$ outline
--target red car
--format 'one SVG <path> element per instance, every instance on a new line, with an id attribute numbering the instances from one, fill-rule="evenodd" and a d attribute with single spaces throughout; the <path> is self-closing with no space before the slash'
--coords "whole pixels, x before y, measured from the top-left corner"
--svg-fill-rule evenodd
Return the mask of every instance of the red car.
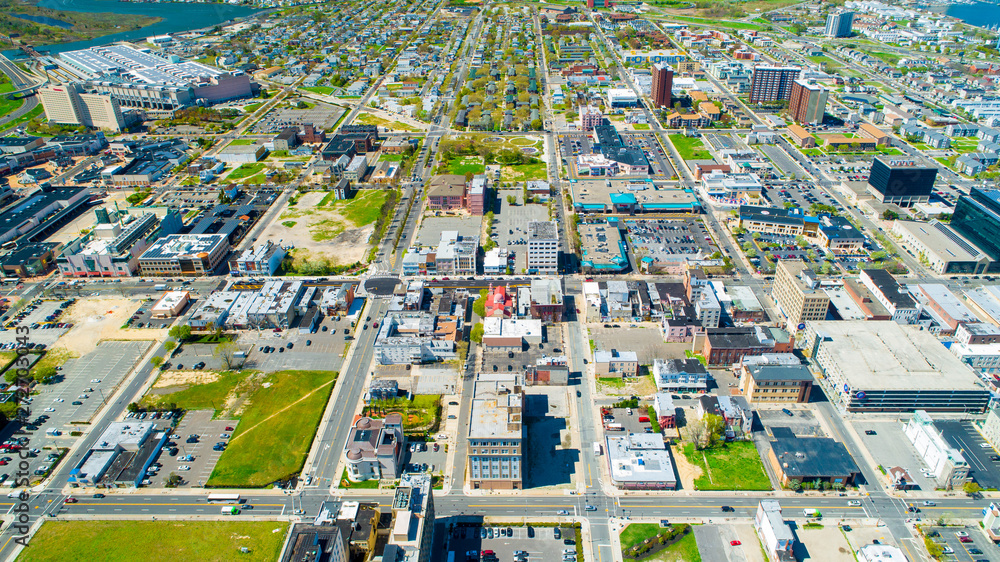
<path id="1" fill-rule="evenodd" d="M 963 543 L 970 543 L 974 542 L 972 538 L 973 537 L 965 536 L 961 536 L 960 538 L 959 536 L 959 541 Z"/>
<path id="2" fill-rule="evenodd" d="M 373 328 L 378 328 L 378 322 L 374 322 L 373 324 Z"/>
<path id="3" fill-rule="evenodd" d="M 65 503 L 77 503 L 78 501 L 76 498 L 72 497 L 68 497 L 67 499 L 66 497 Z"/>
<path id="4" fill-rule="evenodd" d="M 234 428 L 230 426 L 226 426 L 225 429 L 225 431 L 233 431 L 234 429 Z"/>
<path id="5" fill-rule="evenodd" d="M 741 545 L 741 541 L 737 540 L 733 540 L 729 542 L 731 546 L 739 546 Z"/>

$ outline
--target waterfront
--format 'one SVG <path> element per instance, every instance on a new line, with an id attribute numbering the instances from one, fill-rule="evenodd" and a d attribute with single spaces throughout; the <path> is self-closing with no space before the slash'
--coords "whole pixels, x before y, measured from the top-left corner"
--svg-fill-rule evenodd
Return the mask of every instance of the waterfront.
<path id="1" fill-rule="evenodd" d="M 989 27 L 1000 25 L 1000 5 L 989 3 L 976 2 L 969 4 L 953 4 L 947 7 L 944 13 L 949 16 L 957 18 L 971 25 L 983 27 Z"/>
<path id="2" fill-rule="evenodd" d="M 162 21 L 143 28 L 104 36 L 90 40 L 43 46 L 35 46 L 38 51 L 47 51 L 51 54 L 112 43 L 118 41 L 138 41 L 151 36 L 180 32 L 212 26 L 231 20 L 249 16 L 260 11 L 250 8 L 226 4 L 208 3 L 151 3 L 120 2 L 113 0 L 41 0 L 37 6 L 58 10 L 82 12 L 105 12 L 151 16 L 162 18 Z M 8 50 L 3 53 L 10 58 L 24 56 L 19 50 Z"/>

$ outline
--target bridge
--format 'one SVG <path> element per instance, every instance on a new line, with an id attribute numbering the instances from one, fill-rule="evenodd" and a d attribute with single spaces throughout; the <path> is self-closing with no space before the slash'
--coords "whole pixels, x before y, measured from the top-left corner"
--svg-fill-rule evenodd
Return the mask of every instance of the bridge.
<path id="1" fill-rule="evenodd" d="M 0 54 L 0 71 L 7 75 L 16 89 L 11 92 L 7 92 L 5 95 L 12 99 L 29 97 L 37 92 L 37 89 L 47 84 L 47 80 L 41 83 L 36 83 L 26 74 L 19 68 L 2 54 Z M 25 52 L 29 52 L 23 46 L 22 48 Z"/>

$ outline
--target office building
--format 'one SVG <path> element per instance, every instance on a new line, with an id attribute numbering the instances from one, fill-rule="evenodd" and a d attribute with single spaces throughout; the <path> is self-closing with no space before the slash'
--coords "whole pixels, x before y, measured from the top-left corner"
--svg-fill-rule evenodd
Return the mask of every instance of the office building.
<path id="1" fill-rule="evenodd" d="M 654 360 L 652 375 L 657 388 L 662 391 L 705 391 L 711 376 L 703 364 L 697 359 L 686 358 L 682 359 L 666 359 L 658 358 Z"/>
<path id="2" fill-rule="evenodd" d="M 263 277 L 274 275 L 280 266 L 286 254 L 285 250 L 279 245 L 268 239 L 264 244 L 247 248 L 231 261 L 229 265 L 231 274 L 240 276 Z"/>
<path id="3" fill-rule="evenodd" d="M 73 240 L 65 245 L 55 261 L 62 275 L 68 277 L 126 277 L 135 275 L 138 271 L 138 263 L 139 257 L 159 235 L 174 233 L 166 232 L 154 213 L 145 213 L 136 218 L 119 222 L 97 224 L 91 231 Z M 179 220 L 175 213 L 170 213 L 175 219 Z M 172 221 L 164 219 L 168 225 Z"/>
<path id="4" fill-rule="evenodd" d="M 81 83 L 67 83 L 43 87 L 37 90 L 48 120 L 53 123 L 68 125 L 79 125 L 118 132 L 127 125 L 118 101 L 111 96 L 87 92 Z"/>
<path id="5" fill-rule="evenodd" d="M 861 282 L 890 314 L 890 319 L 900 324 L 912 324 L 916 322 L 919 316 L 919 310 L 916 302 L 910 294 L 898 283 L 894 277 L 885 270 L 879 269 L 862 269 L 859 278 Z"/>
<path id="6" fill-rule="evenodd" d="M 778 260 L 771 295 L 781 311 L 785 316 L 790 330 L 797 330 L 802 323 L 815 320 L 825 320 L 830 302 L 830 296 L 821 289 L 818 276 L 800 260 Z"/>
<path id="7" fill-rule="evenodd" d="M 852 27 L 854 12 L 848 11 L 844 11 L 837 13 L 828 15 L 826 23 L 825 36 L 838 38 L 843 37 L 850 37 L 852 33 Z"/>
<path id="8" fill-rule="evenodd" d="M 613 108 L 622 107 L 633 107 L 638 105 L 638 97 L 632 89 L 628 88 L 609 88 L 607 95 L 609 106 Z"/>
<path id="9" fill-rule="evenodd" d="M 914 160 L 895 159 L 884 156 L 878 156 L 874 158 L 870 171 L 867 190 L 881 203 L 895 204 L 901 207 L 910 207 L 918 203 L 927 203 L 933 187 L 938 171 L 936 167 L 918 166 Z"/>
<path id="10" fill-rule="evenodd" d="M 989 256 L 992 262 L 988 268 L 988 272 L 992 273 L 1000 271 L 1000 190 L 994 189 L 983 189 L 972 187 L 969 195 L 960 197 L 955 207 L 949 227 L 970 242 L 977 248 Z"/>
<path id="11" fill-rule="evenodd" d="M 793 82 L 789 100 L 788 113 L 798 123 L 819 124 L 823 122 L 825 109 L 828 97 L 828 90 L 819 85 L 806 80 L 797 80 Z"/>
<path id="12" fill-rule="evenodd" d="M 800 364 L 794 365 L 741 364 L 737 371 L 739 382 L 740 392 L 752 403 L 808 403 L 814 379 L 806 366 Z"/>
<path id="13" fill-rule="evenodd" d="M 990 392 L 981 385 L 973 371 L 945 348 L 933 334 L 917 326 L 906 326 L 890 321 L 844 321 L 807 322 L 804 348 L 811 350 L 813 362 L 822 375 L 821 381 L 828 399 L 842 411 L 859 412 L 908 412 L 920 409 L 931 411 L 984 412 L 990 399 Z"/>
<path id="14" fill-rule="evenodd" d="M 633 377 L 638 375 L 638 370 L 639 364 L 636 352 L 613 349 L 609 351 L 603 350 L 596 350 L 594 353 L 594 360 L 595 374 L 600 377 L 618 376 L 621 377 Z"/>
<path id="15" fill-rule="evenodd" d="M 151 307 L 150 313 L 153 318 L 172 318 L 178 316 L 188 303 L 190 299 L 190 293 L 187 291 L 168 291 Z"/>
<path id="16" fill-rule="evenodd" d="M 781 508 L 778 500 L 761 500 L 754 518 L 754 528 L 760 540 L 766 554 L 770 562 L 796 562 L 794 551 L 796 541 L 790 525 L 785 522 L 781 514 Z"/>
<path id="17" fill-rule="evenodd" d="M 740 362 L 744 357 L 749 356 L 776 353 L 791 353 L 795 338 L 786 331 L 776 327 L 760 326 L 727 328 L 707 329 L 702 350 L 702 355 L 707 358 L 709 365 L 729 365 Z"/>
<path id="18" fill-rule="evenodd" d="M 999 264 L 965 236 L 958 232 L 953 215 L 953 219 L 950 225 L 934 220 L 924 222 L 897 220 L 893 222 L 892 233 L 897 236 L 899 244 L 926 263 L 928 268 L 941 275 L 972 274 L 978 275 L 993 272 L 994 264 Z M 961 227 L 967 231 L 972 230 L 972 234 L 982 233 L 989 237 L 989 230 L 979 228 L 983 223 L 968 223 L 964 217 Z"/>
<path id="19" fill-rule="evenodd" d="M 767 103 L 790 99 L 793 83 L 799 76 L 802 69 L 795 67 L 786 67 L 754 66 L 750 88 L 749 97 L 750 103 Z"/>
<path id="20" fill-rule="evenodd" d="M 771 440 L 768 455 L 769 463 L 783 485 L 787 486 L 790 481 L 807 482 L 821 481 L 848 486 L 853 484 L 855 479 L 860 473 L 860 469 L 843 444 L 830 438 L 810 437 L 784 437 Z"/>
<path id="21" fill-rule="evenodd" d="M 405 450 L 405 439 L 402 423 L 402 416 L 397 413 L 388 413 L 384 419 L 372 419 L 368 417 L 359 416 L 355 419 L 348 436 L 345 452 L 347 473 L 348 479 L 353 482 L 384 479 L 393 480 L 399 476 L 402 470 Z"/>
<path id="22" fill-rule="evenodd" d="M 959 488 L 966 482 L 970 480 L 970 468 L 961 451 L 948 442 L 926 411 L 916 410 L 904 428 L 904 433 L 929 471 L 936 486 L 948 490 Z"/>
<path id="23" fill-rule="evenodd" d="M 674 69 L 669 65 L 664 63 L 653 64 L 652 71 L 652 88 L 651 95 L 654 107 L 659 108 L 663 107 L 670 108 L 672 105 L 672 90 Z"/>
<path id="24" fill-rule="evenodd" d="M 523 488 L 522 465 L 524 440 L 523 410 L 524 396 L 521 385 L 520 375 L 501 373 L 484 373 L 479 375 L 475 385 L 468 434 L 468 484 L 473 489 L 498 489 L 519 490 Z"/>
<path id="25" fill-rule="evenodd" d="M 228 254 L 230 247 L 228 237 L 224 234 L 189 234 L 179 235 L 175 234 L 158 239 L 139 257 L 139 265 L 142 276 L 148 277 L 198 276 L 211 275 Z"/>
<path id="26" fill-rule="evenodd" d="M 676 490 L 677 480 L 670 455 L 661 434 L 631 433 L 625 436 L 607 436 L 605 442 L 611 480 L 614 485 L 622 489 L 639 490 Z"/>
<path id="27" fill-rule="evenodd" d="M 528 224 L 528 231 L 526 261 L 528 273 L 557 273 L 559 262 L 559 235 L 558 224 L 554 221 L 533 221 Z"/>
<path id="28" fill-rule="evenodd" d="M 539 319 L 545 322 L 561 322 L 564 308 L 564 300 L 560 279 L 532 279 L 530 286 L 530 313 L 532 318 Z"/>

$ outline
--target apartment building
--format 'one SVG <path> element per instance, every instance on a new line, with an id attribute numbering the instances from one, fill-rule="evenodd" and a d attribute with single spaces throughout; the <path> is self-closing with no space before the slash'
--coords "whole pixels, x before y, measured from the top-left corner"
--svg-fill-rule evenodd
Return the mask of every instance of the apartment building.
<path id="1" fill-rule="evenodd" d="M 798 79 L 802 69 L 795 67 L 756 66 L 753 70 L 750 88 L 749 99 L 750 103 L 767 103 L 790 99 L 793 82 Z"/>
<path id="2" fill-rule="evenodd" d="M 737 371 L 741 393 L 750 403 L 804 403 L 808 402 L 814 378 L 807 368 L 803 365 L 742 364 Z"/>
<path id="3" fill-rule="evenodd" d="M 772 288 L 771 295 L 786 318 L 790 330 L 797 329 L 799 325 L 807 321 L 825 320 L 830 302 L 830 296 L 819 287 L 819 281 L 815 274 L 801 261 L 778 260 L 774 282 Z"/>
<path id="4" fill-rule="evenodd" d="M 654 107 L 660 108 L 663 107 L 671 108 L 672 96 L 672 87 L 674 70 L 670 65 L 663 63 L 653 64 L 652 71 L 652 88 L 651 95 Z"/>
<path id="5" fill-rule="evenodd" d="M 528 273 L 557 273 L 559 260 L 559 241 L 558 224 L 553 221 L 533 221 L 528 224 L 527 252 L 526 258 Z"/>
<path id="6" fill-rule="evenodd" d="M 863 284 L 891 315 L 891 320 L 901 324 L 912 324 L 916 322 L 919 316 L 919 311 L 917 303 L 909 293 L 901 287 L 894 277 L 885 270 L 879 269 L 866 269 L 861 271 L 859 278 Z"/>
<path id="7" fill-rule="evenodd" d="M 472 489 L 499 489 L 518 490 L 523 488 L 523 464 L 524 428 L 522 419 L 524 398 L 520 374 L 481 373 L 475 383 L 468 435 L 467 478 Z"/>
<path id="8" fill-rule="evenodd" d="M 822 123 L 828 98 L 828 90 L 819 85 L 806 80 L 795 80 L 792 84 L 788 109 L 789 114 L 795 121 L 800 123 L 817 124 Z"/>

